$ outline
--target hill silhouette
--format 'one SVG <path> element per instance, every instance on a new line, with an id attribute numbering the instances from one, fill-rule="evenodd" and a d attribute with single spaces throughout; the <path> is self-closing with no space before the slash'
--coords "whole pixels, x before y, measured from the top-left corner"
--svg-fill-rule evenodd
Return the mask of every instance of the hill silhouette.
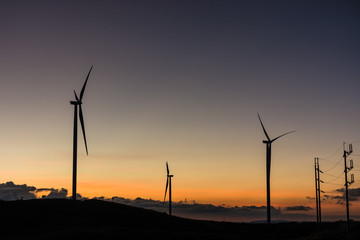
<path id="1" fill-rule="evenodd" d="M 263 224 L 236 223 L 194 220 L 171 216 L 158 212 L 116 203 L 98 200 L 73 201 L 66 199 L 38 199 L 34 200 L 0 201 L 1 231 L 1 239 L 151 239 L 248 239 L 354 239 L 360 237 L 359 223 L 354 223 L 351 234 L 346 234 L 344 229 L 340 223 L 330 223 L 324 224 L 323 232 L 315 233 L 315 223 L 282 223 L 269 225 Z"/>

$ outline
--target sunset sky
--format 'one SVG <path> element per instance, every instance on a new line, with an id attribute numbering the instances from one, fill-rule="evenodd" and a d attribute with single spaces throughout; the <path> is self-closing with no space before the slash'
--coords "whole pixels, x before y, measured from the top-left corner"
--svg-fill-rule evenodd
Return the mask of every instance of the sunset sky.
<path id="1" fill-rule="evenodd" d="M 73 89 L 79 93 L 90 67 L 94 65 L 84 96 L 83 105 L 89 153 L 86 157 L 83 140 L 79 134 L 78 161 L 78 192 L 85 197 L 103 196 L 108 197 L 119 196 L 133 199 L 137 197 L 163 200 L 166 179 L 166 160 L 173 177 L 173 199 L 232 206 L 266 205 L 265 166 L 265 137 L 257 117 L 258 112 L 271 138 L 292 130 L 297 130 L 273 143 L 271 175 L 272 205 L 276 207 L 301 206 L 315 207 L 315 202 L 306 197 L 314 197 L 314 157 L 320 157 L 320 168 L 327 171 L 321 178 L 329 184 L 322 184 L 327 195 L 340 194 L 333 191 L 343 187 L 343 177 L 336 179 L 343 171 L 343 142 L 353 143 L 353 153 L 355 182 L 350 188 L 360 188 L 360 5 L 358 1 L 278 1 L 193 0 L 156 1 L 0 1 L 0 109 L 1 113 L 0 138 L 0 183 L 11 181 L 38 187 L 66 188 L 71 191 L 72 181 L 73 107 L 69 101 L 74 100 Z M 337 215 L 344 218 L 346 209 L 335 201 L 324 201 L 323 215 Z M 351 214 L 360 216 L 360 197 L 351 205 Z"/>

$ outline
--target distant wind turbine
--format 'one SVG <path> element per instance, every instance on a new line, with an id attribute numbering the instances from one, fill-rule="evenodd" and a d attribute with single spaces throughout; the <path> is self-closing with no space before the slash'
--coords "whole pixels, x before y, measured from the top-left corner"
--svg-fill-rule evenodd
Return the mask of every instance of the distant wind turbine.
<path id="1" fill-rule="evenodd" d="M 81 90 L 80 94 L 80 98 L 79 99 L 74 89 L 74 92 L 76 101 L 70 101 L 71 105 L 74 105 L 74 123 L 73 144 L 73 188 L 72 199 L 76 201 L 76 191 L 77 171 L 77 126 L 78 122 L 77 118 L 78 112 L 78 106 L 79 108 L 79 116 L 82 130 L 83 134 L 86 151 L 87 155 L 88 155 L 87 143 L 86 138 L 84 121 L 81 104 L 82 106 L 82 100 L 86 85 L 90 74 L 92 70 L 93 66 L 92 65 L 89 71 L 84 84 Z"/>
<path id="2" fill-rule="evenodd" d="M 174 175 L 170 175 L 169 167 L 168 166 L 168 162 L 166 162 L 167 174 L 167 178 L 165 191 L 164 202 L 165 202 L 167 190 L 169 186 L 169 213 L 170 217 L 172 215 L 171 212 L 171 198 L 172 196 L 171 179 L 173 176 Z"/>
<path id="3" fill-rule="evenodd" d="M 271 158 L 271 144 L 276 140 L 285 135 L 295 132 L 295 131 L 288 132 L 277 137 L 271 140 L 269 136 L 266 131 L 259 114 L 258 113 L 258 117 L 259 119 L 267 140 L 263 140 L 263 143 L 266 144 L 266 171 L 267 191 L 267 223 L 270 224 L 271 222 L 270 207 L 271 209 L 270 200 L 270 178 Z"/>

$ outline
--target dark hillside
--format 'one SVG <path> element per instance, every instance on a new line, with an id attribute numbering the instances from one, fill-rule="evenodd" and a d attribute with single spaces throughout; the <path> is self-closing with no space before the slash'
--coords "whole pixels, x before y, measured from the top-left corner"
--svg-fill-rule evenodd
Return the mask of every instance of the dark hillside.
<path id="1" fill-rule="evenodd" d="M 41 199 L 35 200 L 0 202 L 1 226 L 1 239 L 109 239 L 234 239 L 332 239 L 347 238 L 343 227 L 336 222 L 324 227 L 324 231 L 317 234 L 313 223 L 286 223 L 269 225 L 263 224 L 242 224 L 207 221 L 200 221 L 168 216 L 167 214 L 110 202 L 96 200 L 76 201 L 61 199 Z M 349 235 L 354 239 L 360 236 L 359 225 L 353 227 L 356 231 Z"/>

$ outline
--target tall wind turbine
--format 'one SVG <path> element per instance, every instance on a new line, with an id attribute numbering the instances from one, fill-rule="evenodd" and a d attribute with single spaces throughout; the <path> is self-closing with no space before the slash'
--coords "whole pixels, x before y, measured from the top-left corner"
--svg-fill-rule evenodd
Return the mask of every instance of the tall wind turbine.
<path id="1" fill-rule="evenodd" d="M 171 183 L 171 178 L 175 175 L 170 175 L 169 167 L 168 166 L 168 162 L 166 162 L 167 176 L 166 186 L 165 191 L 164 202 L 165 202 L 167 190 L 169 186 L 169 213 L 170 217 L 172 215 L 171 212 L 171 198 L 172 194 Z"/>
<path id="2" fill-rule="evenodd" d="M 77 118 L 78 114 L 78 107 L 79 109 L 79 117 L 83 134 L 86 152 L 88 156 L 88 152 L 86 138 L 84 121 L 81 104 L 82 106 L 82 100 L 86 85 L 90 74 L 92 70 L 93 66 L 92 65 L 89 71 L 84 84 L 81 90 L 80 94 L 80 98 L 79 99 L 74 89 L 74 92 L 76 101 L 70 101 L 71 105 L 74 105 L 74 123 L 73 144 L 73 186 L 72 191 L 73 189 L 72 198 L 74 200 L 76 200 L 76 191 L 77 171 L 77 126 L 78 122 Z"/>
<path id="3" fill-rule="evenodd" d="M 271 140 L 269 136 L 266 131 L 259 114 L 258 113 L 258 117 L 259 119 L 265 135 L 267 139 L 268 140 L 263 140 L 263 143 L 266 144 L 266 171 L 267 191 L 267 223 L 270 224 L 271 222 L 270 207 L 271 209 L 270 200 L 270 178 L 271 158 L 271 144 L 276 140 L 285 135 L 295 132 L 295 131 L 288 132 L 277 137 Z"/>

